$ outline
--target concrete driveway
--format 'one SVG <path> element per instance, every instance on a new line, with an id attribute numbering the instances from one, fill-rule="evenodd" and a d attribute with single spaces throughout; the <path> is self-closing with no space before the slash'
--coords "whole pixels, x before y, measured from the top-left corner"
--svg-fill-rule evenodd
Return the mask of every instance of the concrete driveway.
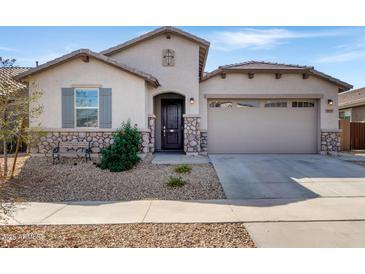
<path id="1" fill-rule="evenodd" d="M 245 199 L 251 206 L 250 211 L 255 218 L 245 222 L 245 226 L 258 247 L 365 247 L 365 219 L 359 215 L 354 215 L 358 209 L 363 212 L 365 201 L 365 168 L 347 161 L 343 161 L 330 156 L 314 155 L 232 155 L 209 155 L 228 199 Z M 278 218 L 276 214 L 285 214 L 286 219 Z M 246 207 L 236 207 L 242 211 Z M 341 207 L 340 203 L 347 203 Z M 306 208 L 310 204 L 314 207 Z"/>
<path id="2" fill-rule="evenodd" d="M 308 199 L 318 197 L 340 197 L 365 196 L 365 168 L 352 163 L 339 160 L 333 157 L 314 154 L 315 155 L 300 154 L 302 155 L 266 155 L 214 154 L 209 156 L 215 168 L 228 200 L 229 199 L 240 199 L 285 198 Z"/>

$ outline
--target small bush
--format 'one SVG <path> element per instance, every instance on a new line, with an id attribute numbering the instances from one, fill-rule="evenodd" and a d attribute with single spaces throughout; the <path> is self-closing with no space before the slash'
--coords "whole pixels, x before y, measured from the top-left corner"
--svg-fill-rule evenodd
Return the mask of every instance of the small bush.
<path id="1" fill-rule="evenodd" d="M 191 166 L 186 164 L 181 164 L 183 165 L 179 165 L 175 167 L 175 172 L 180 173 L 189 173 L 192 169 L 192 167 Z"/>
<path id="2" fill-rule="evenodd" d="M 111 145 L 105 148 L 101 152 L 100 169 L 108 169 L 112 172 L 120 172 L 131 169 L 135 165 L 139 162 L 140 158 L 139 159 L 138 154 L 142 138 L 141 139 L 141 134 L 137 128 L 132 126 L 131 125 L 130 121 L 122 124 L 122 128 L 115 133 L 113 137 L 114 141 Z"/>
<path id="3" fill-rule="evenodd" d="M 167 181 L 167 186 L 172 187 L 181 187 L 185 185 L 187 183 L 182 179 L 183 178 L 179 176 L 179 177 L 170 176 L 168 182 Z"/>

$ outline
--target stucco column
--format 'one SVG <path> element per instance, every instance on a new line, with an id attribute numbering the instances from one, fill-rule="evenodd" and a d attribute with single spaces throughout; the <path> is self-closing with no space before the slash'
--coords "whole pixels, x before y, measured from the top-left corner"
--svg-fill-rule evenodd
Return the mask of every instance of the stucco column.
<path id="1" fill-rule="evenodd" d="M 155 150 L 155 124 L 156 116 L 154 114 L 150 114 L 148 117 L 148 129 L 150 130 L 149 139 L 149 152 L 153 153 Z"/>
<path id="2" fill-rule="evenodd" d="M 340 136 L 341 130 L 323 130 L 322 128 L 321 133 L 321 154 L 336 153 L 340 151 L 341 147 L 340 148 L 341 144 Z"/>
<path id="3" fill-rule="evenodd" d="M 186 114 L 183 116 L 184 120 L 184 150 L 187 155 L 198 155 L 201 149 L 200 146 L 200 116 L 198 115 L 192 115 Z"/>

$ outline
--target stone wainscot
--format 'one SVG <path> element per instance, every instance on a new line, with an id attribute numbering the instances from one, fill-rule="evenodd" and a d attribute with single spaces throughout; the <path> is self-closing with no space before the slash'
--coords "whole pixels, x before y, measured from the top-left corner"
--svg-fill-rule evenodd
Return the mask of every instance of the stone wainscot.
<path id="1" fill-rule="evenodd" d="M 37 153 L 48 154 L 52 153 L 53 148 L 57 146 L 58 142 L 73 142 L 71 141 L 80 142 L 91 142 L 92 149 L 93 153 L 99 153 L 101 149 L 108 146 L 113 143 L 113 135 L 115 132 L 115 130 L 107 129 L 101 129 L 92 131 L 88 130 L 78 131 L 70 129 L 63 129 L 61 130 L 45 130 L 41 136 L 36 139 L 31 146 L 31 153 Z M 144 153 L 153 152 L 154 146 L 151 146 L 151 137 L 150 130 L 144 130 L 146 131 L 141 131 L 142 135 L 141 152 Z"/>
<path id="2" fill-rule="evenodd" d="M 328 154 L 326 153 L 331 153 L 335 152 L 336 153 L 340 151 L 341 149 L 341 139 L 340 135 L 341 131 L 339 130 L 333 130 L 325 131 L 327 130 L 322 130 L 321 133 L 321 153 Z"/>
<path id="3" fill-rule="evenodd" d="M 200 140 L 201 136 L 200 129 L 200 116 L 196 115 L 188 115 L 186 114 L 182 117 L 184 117 L 184 151 L 185 151 L 187 155 L 197 155 L 200 153 L 201 147 Z"/>

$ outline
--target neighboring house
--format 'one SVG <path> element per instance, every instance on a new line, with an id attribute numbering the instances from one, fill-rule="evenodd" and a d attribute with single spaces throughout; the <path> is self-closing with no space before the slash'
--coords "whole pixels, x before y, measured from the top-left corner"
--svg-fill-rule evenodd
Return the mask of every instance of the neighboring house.
<path id="1" fill-rule="evenodd" d="M 344 119 L 353 122 L 365 122 L 365 88 L 358 89 L 347 91 L 339 94 L 339 115 L 340 119 Z"/>
<path id="2" fill-rule="evenodd" d="M 1 97 L 5 94 L 11 90 L 13 91 L 16 90 L 24 89 L 24 92 L 26 92 L 26 87 L 25 85 L 14 80 L 13 77 L 30 69 L 31 68 L 25 67 L 0 67 L 0 103 L 2 103 Z M 13 152 L 15 148 L 16 143 L 14 139 L 12 142 L 8 143 L 9 148 L 9 152 Z M 21 144 L 20 149 L 21 152 L 25 152 L 26 148 L 26 144 Z M 0 142 L 0 153 L 3 153 L 3 142 Z"/>
<path id="3" fill-rule="evenodd" d="M 38 150 L 47 152 L 60 140 L 93 140 L 94 144 L 101 148 L 109 144 L 112 132 L 129 118 L 143 132 L 143 152 L 153 152 L 159 150 L 169 150 L 184 151 L 189 154 L 207 153 L 315 153 L 339 150 L 338 107 L 338 93 L 351 89 L 351 85 L 317 71 L 312 67 L 252 61 L 223 66 L 212 72 L 205 74 L 204 69 L 208 55 L 210 42 L 173 27 L 162 27 L 124 43 L 98 53 L 85 49 L 81 49 L 20 74 L 16 77 L 23 81 L 35 81 L 43 92 L 41 102 L 44 106 L 44 111 L 38 121 L 49 134 L 41 140 Z"/>

